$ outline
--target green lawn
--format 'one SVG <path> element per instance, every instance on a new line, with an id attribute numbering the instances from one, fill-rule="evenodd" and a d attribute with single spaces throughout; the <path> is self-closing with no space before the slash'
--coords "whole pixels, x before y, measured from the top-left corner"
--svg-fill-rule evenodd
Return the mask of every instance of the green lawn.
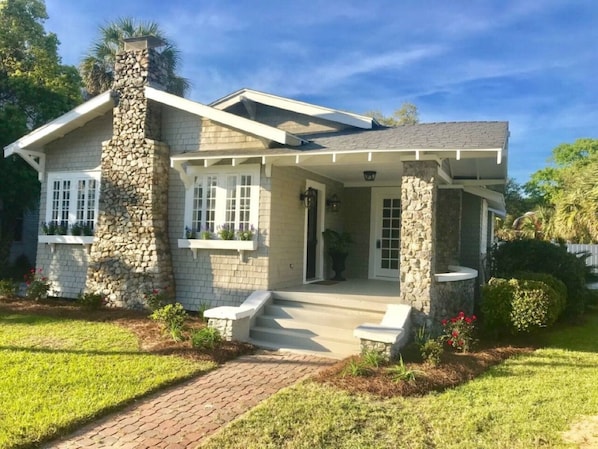
<path id="1" fill-rule="evenodd" d="M 63 433 L 68 429 L 161 386 L 212 368 L 214 364 L 197 362 L 177 357 L 158 356 L 140 352 L 135 335 L 117 325 L 28 315 L 0 315 L 0 449 L 29 444 Z"/>
<path id="2" fill-rule="evenodd" d="M 452 390 L 419 398 L 382 400 L 369 396 L 352 396 L 338 390 L 311 382 L 306 382 L 279 393 L 224 430 L 206 444 L 206 448 L 284 448 L 288 449 L 345 448 L 494 448 L 577 447 L 565 443 L 560 435 L 584 415 L 598 415 L 598 315 L 593 312 L 585 326 L 552 331 L 543 348 L 531 354 L 510 359 L 473 381 Z"/>

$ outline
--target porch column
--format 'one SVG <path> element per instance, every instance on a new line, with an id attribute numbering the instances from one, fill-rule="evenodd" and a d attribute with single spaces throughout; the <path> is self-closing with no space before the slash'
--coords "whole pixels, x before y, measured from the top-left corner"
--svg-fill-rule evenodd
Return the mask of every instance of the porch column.
<path id="1" fill-rule="evenodd" d="M 401 189 L 402 212 L 401 219 L 400 278 L 400 299 L 402 303 L 411 305 L 415 310 L 413 316 L 418 326 L 429 320 L 434 294 L 434 278 L 436 262 L 436 240 L 437 176 L 437 163 L 433 161 L 412 161 L 403 163 L 403 171 Z"/>

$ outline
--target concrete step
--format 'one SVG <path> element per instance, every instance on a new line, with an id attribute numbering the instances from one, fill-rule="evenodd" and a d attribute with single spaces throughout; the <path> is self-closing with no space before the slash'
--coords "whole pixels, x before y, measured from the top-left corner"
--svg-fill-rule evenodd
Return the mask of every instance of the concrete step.
<path id="1" fill-rule="evenodd" d="M 284 305 L 290 302 L 296 304 L 302 304 L 306 307 L 332 307 L 336 309 L 358 310 L 369 312 L 378 312 L 385 313 L 387 304 L 386 300 L 382 301 L 377 301 L 375 297 L 359 296 L 351 296 L 326 293 L 311 293 L 307 294 L 303 292 L 274 291 L 273 294 L 274 303 Z"/>
<path id="2" fill-rule="evenodd" d="M 251 330 L 250 334 L 252 343 L 262 347 L 274 349 L 319 353 L 324 356 L 335 358 L 343 358 L 358 353 L 360 349 L 360 345 L 357 339 L 353 342 L 349 342 L 343 338 L 339 339 L 332 337 L 320 336 L 305 329 L 278 329 L 267 327 L 254 326 Z"/>
<path id="3" fill-rule="evenodd" d="M 343 326 L 336 323 L 331 323 L 330 325 L 318 324 L 311 322 L 298 320 L 291 318 L 280 318 L 267 315 L 263 315 L 256 318 L 256 326 L 261 328 L 280 329 L 284 329 L 298 333 L 296 334 L 305 335 L 307 339 L 315 336 L 319 336 L 349 342 L 353 342 L 353 326 Z"/>
<path id="4" fill-rule="evenodd" d="M 316 325 L 324 325 L 341 328 L 353 328 L 365 322 L 372 322 L 376 323 L 380 322 L 384 314 L 380 312 L 374 312 L 351 309 L 338 309 L 334 307 L 275 300 L 276 302 L 264 308 L 264 316 L 283 319 L 292 319 L 300 322 L 310 323 Z"/>

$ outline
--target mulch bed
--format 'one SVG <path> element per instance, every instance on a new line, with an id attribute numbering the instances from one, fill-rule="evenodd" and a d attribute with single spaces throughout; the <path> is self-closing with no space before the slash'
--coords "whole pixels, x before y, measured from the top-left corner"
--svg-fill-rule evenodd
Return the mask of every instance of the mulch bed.
<path id="1" fill-rule="evenodd" d="M 435 391 L 440 391 L 460 385 L 474 378 L 493 366 L 512 356 L 533 351 L 534 347 L 505 345 L 480 349 L 474 352 L 463 354 L 446 351 L 442 357 L 442 363 L 435 367 L 414 361 L 415 357 L 406 352 L 404 356 L 407 368 L 415 372 L 415 381 L 394 381 L 383 366 L 374 370 L 367 376 L 342 375 L 343 368 L 352 359 L 346 359 L 322 371 L 313 378 L 317 382 L 331 385 L 353 393 L 367 393 L 382 397 L 407 396 L 419 396 Z M 192 348 L 190 341 L 176 342 L 163 334 L 158 323 L 148 318 L 149 313 L 144 311 L 115 308 L 106 308 L 98 310 L 89 310 L 82 308 L 72 301 L 53 299 L 38 302 L 24 299 L 5 300 L 0 300 L 0 313 L 18 313 L 50 316 L 59 318 L 78 319 L 99 322 L 109 322 L 123 327 L 131 331 L 138 337 L 140 350 L 151 353 L 165 355 L 176 355 L 199 360 L 212 360 L 219 363 L 253 352 L 255 348 L 248 343 L 236 342 L 225 342 L 216 350 L 209 352 L 202 351 Z M 206 325 L 199 317 L 190 315 L 187 324 L 189 330 L 201 328 Z"/>
<path id="2" fill-rule="evenodd" d="M 131 331 L 138 337 L 140 350 L 150 353 L 166 355 L 176 355 L 199 360 L 211 360 L 220 363 L 254 351 L 254 347 L 248 343 L 236 342 L 224 342 L 214 351 L 200 351 L 192 347 L 190 341 L 176 342 L 163 334 L 158 323 L 149 318 L 149 312 L 145 311 L 116 308 L 105 308 L 97 310 L 90 310 L 82 308 L 72 301 L 57 299 L 50 299 L 42 301 L 36 301 L 21 299 L 2 299 L 0 303 L 0 313 L 18 313 L 49 316 L 58 318 L 79 319 L 96 322 L 109 322 L 123 327 Z M 206 325 L 198 316 L 190 315 L 187 324 L 189 330 L 198 329 Z"/>
<path id="3" fill-rule="evenodd" d="M 314 379 L 317 382 L 335 386 L 351 393 L 367 393 L 386 398 L 397 396 L 421 396 L 434 391 L 440 391 L 457 386 L 471 380 L 485 371 L 490 367 L 498 364 L 508 358 L 517 355 L 531 352 L 535 349 L 531 347 L 516 347 L 511 345 L 483 349 L 473 352 L 463 354 L 446 351 L 442 356 L 441 363 L 437 366 L 414 362 L 405 363 L 407 369 L 414 371 L 415 380 L 409 381 L 395 381 L 386 371 L 385 367 L 381 367 L 374 370 L 367 376 L 342 375 L 343 368 L 352 359 L 346 359 L 319 373 Z"/>

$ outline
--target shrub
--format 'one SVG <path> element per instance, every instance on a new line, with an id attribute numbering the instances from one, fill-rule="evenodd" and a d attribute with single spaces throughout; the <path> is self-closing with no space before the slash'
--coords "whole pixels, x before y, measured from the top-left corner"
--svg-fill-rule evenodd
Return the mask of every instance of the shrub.
<path id="1" fill-rule="evenodd" d="M 31 269 L 29 273 L 24 276 L 27 288 L 26 292 L 26 296 L 28 299 L 39 300 L 45 298 L 50 288 L 50 284 L 47 277 L 43 276 L 43 272 L 41 268 L 36 271 L 35 269 Z"/>
<path id="2" fill-rule="evenodd" d="M 443 334 L 440 338 L 450 347 L 461 352 L 468 352 L 470 349 L 474 341 L 474 330 L 476 318 L 476 315 L 466 316 L 462 311 L 457 316 L 447 319 L 442 319 Z"/>
<path id="3" fill-rule="evenodd" d="M 585 283 L 586 269 L 585 256 L 568 253 L 566 247 L 539 240 L 515 240 L 502 243 L 492 250 L 491 257 L 491 273 L 492 277 L 509 278 L 515 277 L 518 272 L 525 272 L 548 273 L 561 280 L 567 286 L 567 298 L 566 315 L 571 316 L 583 313 L 585 306 L 584 300 L 586 288 Z"/>
<path id="4" fill-rule="evenodd" d="M 81 293 L 77 299 L 77 303 L 82 307 L 91 310 L 97 310 L 101 308 L 107 304 L 107 300 L 104 296 L 99 293 Z"/>
<path id="5" fill-rule="evenodd" d="M 420 353 L 423 361 L 428 364 L 432 366 L 436 366 L 440 364 L 442 353 L 443 355 L 444 350 L 443 346 L 441 342 L 435 339 L 429 339 L 419 346 Z"/>
<path id="6" fill-rule="evenodd" d="M 185 338 L 183 334 L 184 328 L 184 323 L 187 315 L 183 307 L 180 303 L 176 303 L 172 304 L 169 304 L 154 311 L 150 317 L 161 324 L 163 332 L 169 334 L 175 342 L 181 341 Z"/>
<path id="7" fill-rule="evenodd" d="M 144 300 L 150 310 L 155 311 L 167 305 L 172 303 L 172 293 L 168 287 L 162 290 L 158 289 L 154 289 L 145 293 L 144 296 Z"/>
<path id="8" fill-rule="evenodd" d="M 544 273 L 522 272 L 518 272 L 514 277 L 518 279 L 533 280 L 542 282 L 553 289 L 558 295 L 559 309 L 558 313 L 559 315 L 566 309 L 567 301 L 567 287 L 561 280 L 550 274 Z"/>
<path id="9" fill-rule="evenodd" d="M 216 348 L 218 344 L 220 344 L 222 340 L 222 337 L 218 329 L 211 327 L 204 327 L 192 333 L 191 338 L 191 342 L 193 347 L 198 349 L 205 350 L 212 350 Z"/>
<path id="10" fill-rule="evenodd" d="M 363 352 L 360 356 L 351 358 L 341 371 L 341 376 L 368 376 L 372 374 L 375 369 L 387 362 L 387 356 L 379 351 L 369 350 Z"/>
<path id="11" fill-rule="evenodd" d="M 373 368 L 377 368 L 379 367 L 388 361 L 388 357 L 382 352 L 373 350 L 369 350 L 364 352 L 361 356 L 361 358 L 366 366 Z"/>
<path id="12" fill-rule="evenodd" d="M 210 308 L 210 303 L 206 301 L 202 301 L 198 309 L 198 316 L 202 321 L 207 322 L 207 320 L 204 315 L 205 311 Z"/>
<path id="13" fill-rule="evenodd" d="M 557 320 L 561 306 L 559 295 L 555 290 L 543 282 L 534 280 L 502 279 L 493 278 L 483 289 L 481 309 L 484 316 L 484 321 L 486 328 L 499 334 L 503 328 L 513 333 L 528 332 L 541 328 L 551 326 Z"/>
<path id="14" fill-rule="evenodd" d="M 0 280 L 0 298 L 4 298 L 9 299 L 15 296 L 17 287 L 14 281 L 10 279 L 6 279 L 4 280 Z"/>

